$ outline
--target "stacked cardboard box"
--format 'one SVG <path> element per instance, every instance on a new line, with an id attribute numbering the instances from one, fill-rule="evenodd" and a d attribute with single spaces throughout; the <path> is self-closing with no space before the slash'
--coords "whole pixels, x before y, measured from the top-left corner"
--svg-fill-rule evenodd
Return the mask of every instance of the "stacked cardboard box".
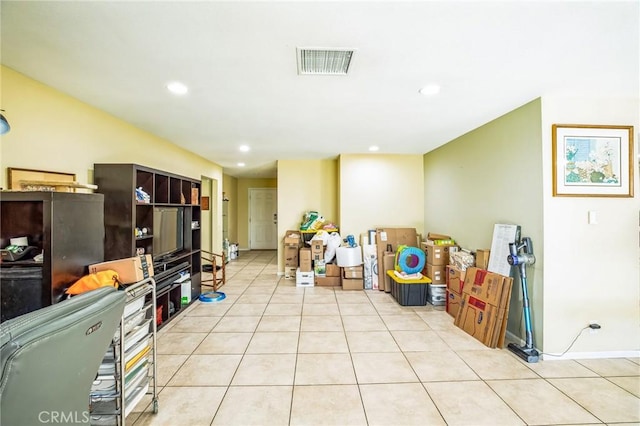
<path id="1" fill-rule="evenodd" d="M 503 347 L 504 343 L 513 279 L 509 277 L 487 271 L 476 267 L 467 269 L 464 282 L 462 303 L 454 324 L 490 348 Z"/>
<path id="2" fill-rule="evenodd" d="M 447 265 L 446 272 L 446 283 L 447 287 L 446 298 L 446 311 L 455 319 L 461 306 L 465 275 L 467 270 L 463 270 L 451 265 Z"/>
<path id="3" fill-rule="evenodd" d="M 419 242 L 418 234 L 415 228 L 378 228 L 376 231 L 376 258 L 377 268 L 374 273 L 373 282 L 373 289 L 387 291 L 385 283 L 385 279 L 386 273 L 384 263 L 384 258 L 385 252 L 391 253 L 395 253 L 399 245 L 416 246 Z"/>
<path id="4" fill-rule="evenodd" d="M 351 267 L 347 267 L 339 268 L 342 269 L 342 275 L 341 282 L 343 290 L 362 290 L 364 287 L 363 270 L 363 266 L 353 266 Z"/>
<path id="5" fill-rule="evenodd" d="M 296 279 L 296 271 L 299 265 L 299 249 L 302 243 L 301 235 L 299 231 L 291 230 L 287 230 L 283 242 L 284 246 L 285 276 L 286 279 Z"/>
<path id="6" fill-rule="evenodd" d="M 446 235 L 428 233 L 426 242 L 422 242 L 422 248 L 425 252 L 426 256 L 426 263 L 422 273 L 431 279 L 430 290 L 428 293 L 434 297 L 429 297 L 429 302 L 435 305 L 445 305 L 446 301 L 446 268 L 449 261 L 449 253 L 457 249 L 457 247 L 451 238 Z"/>

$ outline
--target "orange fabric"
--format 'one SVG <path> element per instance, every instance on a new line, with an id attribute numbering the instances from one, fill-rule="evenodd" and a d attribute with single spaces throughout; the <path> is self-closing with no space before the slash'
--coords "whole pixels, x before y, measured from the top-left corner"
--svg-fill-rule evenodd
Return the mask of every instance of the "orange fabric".
<path id="1" fill-rule="evenodd" d="M 79 294 L 102 287 L 111 286 L 118 288 L 119 282 L 119 276 L 117 272 L 113 270 L 106 270 L 83 276 L 70 287 L 65 292 L 70 295 L 75 295 Z"/>

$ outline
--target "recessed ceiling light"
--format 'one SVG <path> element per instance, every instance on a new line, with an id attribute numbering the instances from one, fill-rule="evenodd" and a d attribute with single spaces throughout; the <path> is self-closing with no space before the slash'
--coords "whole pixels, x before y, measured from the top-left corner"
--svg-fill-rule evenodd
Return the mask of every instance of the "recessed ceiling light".
<path id="1" fill-rule="evenodd" d="M 440 86 L 436 84 L 428 84 L 421 88 L 419 91 L 422 95 L 429 96 L 435 95 L 435 94 L 439 93 L 440 90 Z"/>
<path id="2" fill-rule="evenodd" d="M 237 166 L 240 167 L 244 167 L 245 165 L 245 163 L 244 162 L 241 162 L 237 163 Z"/>
<path id="3" fill-rule="evenodd" d="M 187 93 L 188 91 L 188 87 L 184 84 L 180 82 L 175 81 L 167 84 L 167 89 L 174 94 L 179 95 L 183 95 Z"/>
<path id="4" fill-rule="evenodd" d="M 377 146 L 370 146 L 369 149 L 369 151 L 374 152 L 378 151 L 379 149 L 379 147 Z"/>
<path id="5" fill-rule="evenodd" d="M 248 152 L 250 149 L 250 147 L 246 145 L 241 145 L 239 148 L 240 151 L 243 152 Z"/>

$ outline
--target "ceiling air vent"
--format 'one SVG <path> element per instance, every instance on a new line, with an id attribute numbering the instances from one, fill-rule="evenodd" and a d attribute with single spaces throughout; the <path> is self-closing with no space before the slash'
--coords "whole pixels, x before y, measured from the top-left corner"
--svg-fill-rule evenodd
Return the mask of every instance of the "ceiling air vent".
<path id="1" fill-rule="evenodd" d="M 303 75 L 347 75 L 355 49 L 341 48 L 297 48 L 297 52 L 298 74 Z"/>

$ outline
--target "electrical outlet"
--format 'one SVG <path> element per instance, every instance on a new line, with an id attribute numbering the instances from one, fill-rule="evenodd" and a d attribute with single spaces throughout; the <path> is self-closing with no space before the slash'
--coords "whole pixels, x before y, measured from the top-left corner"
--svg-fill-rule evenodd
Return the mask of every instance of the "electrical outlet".
<path id="1" fill-rule="evenodd" d="M 599 330 L 602 327 L 598 324 L 600 323 L 596 320 L 590 320 L 589 323 L 590 330 L 590 334 L 597 334 Z"/>

